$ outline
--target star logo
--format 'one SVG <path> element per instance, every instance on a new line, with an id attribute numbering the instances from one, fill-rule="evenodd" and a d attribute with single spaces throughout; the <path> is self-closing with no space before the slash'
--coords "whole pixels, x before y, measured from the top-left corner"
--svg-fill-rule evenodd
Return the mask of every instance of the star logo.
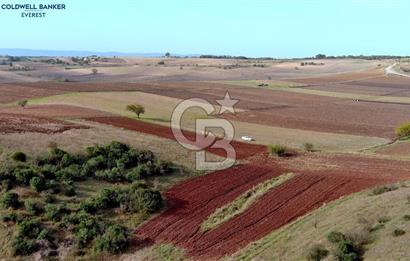
<path id="1" fill-rule="evenodd" d="M 231 98 L 229 92 L 227 91 L 223 100 L 216 100 L 217 103 L 221 105 L 220 111 L 219 114 L 222 114 L 227 111 L 231 113 L 235 114 L 234 105 L 240 100 L 235 100 Z"/>

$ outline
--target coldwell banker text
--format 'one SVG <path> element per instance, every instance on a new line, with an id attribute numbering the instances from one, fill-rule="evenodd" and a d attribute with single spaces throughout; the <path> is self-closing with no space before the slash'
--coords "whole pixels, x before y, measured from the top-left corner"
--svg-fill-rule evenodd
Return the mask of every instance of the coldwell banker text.
<path id="1" fill-rule="evenodd" d="M 21 17 L 26 18 L 39 18 L 46 17 L 46 11 L 49 10 L 63 10 L 67 9 L 65 4 L 1 4 L 1 9 L 6 10 L 22 11 L 21 13 Z"/>

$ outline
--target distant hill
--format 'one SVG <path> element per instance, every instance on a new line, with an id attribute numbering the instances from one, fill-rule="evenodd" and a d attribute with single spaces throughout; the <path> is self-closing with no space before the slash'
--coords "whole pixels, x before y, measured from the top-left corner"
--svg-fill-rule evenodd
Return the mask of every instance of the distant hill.
<path id="1" fill-rule="evenodd" d="M 58 50 L 37 50 L 31 49 L 9 48 L 0 48 L 0 55 L 21 56 L 54 56 L 52 57 L 59 56 L 89 56 L 93 55 L 102 56 L 127 56 L 150 57 L 159 57 L 164 56 L 165 53 L 137 53 L 109 52 L 87 51 L 74 51 L 66 50 L 68 51 Z M 198 56 L 196 55 L 188 55 L 170 54 L 177 56 Z"/>

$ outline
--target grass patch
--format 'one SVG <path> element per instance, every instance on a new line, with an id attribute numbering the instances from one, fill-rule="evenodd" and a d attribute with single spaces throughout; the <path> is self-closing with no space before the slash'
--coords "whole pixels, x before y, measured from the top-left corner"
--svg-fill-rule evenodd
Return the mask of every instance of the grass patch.
<path id="1" fill-rule="evenodd" d="M 289 152 L 288 153 L 288 148 L 282 145 L 274 144 L 276 145 L 268 145 L 267 148 L 269 154 L 277 156 L 282 157 L 286 156 Z"/>
<path id="2" fill-rule="evenodd" d="M 246 210 L 249 206 L 261 197 L 271 189 L 285 182 L 293 177 L 295 175 L 292 173 L 288 173 L 274 178 L 264 182 L 260 184 L 249 190 L 240 196 L 230 203 L 218 209 L 202 223 L 201 228 L 202 231 L 208 231 L 215 228 L 233 217 L 240 214 Z"/>
<path id="3" fill-rule="evenodd" d="M 185 260 L 184 256 L 183 251 L 171 245 L 165 244 L 161 244 L 163 245 L 159 245 L 154 248 L 155 255 L 157 256 L 158 260 L 171 261 L 180 261 Z"/>

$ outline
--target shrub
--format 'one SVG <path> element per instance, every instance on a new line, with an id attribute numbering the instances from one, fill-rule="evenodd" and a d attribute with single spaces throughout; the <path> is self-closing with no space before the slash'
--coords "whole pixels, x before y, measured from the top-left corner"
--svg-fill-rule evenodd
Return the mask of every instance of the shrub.
<path id="1" fill-rule="evenodd" d="M 20 101 L 19 100 L 17 104 L 19 104 L 17 105 L 23 108 L 28 104 L 28 100 L 21 100 Z"/>
<path id="2" fill-rule="evenodd" d="M 40 223 L 36 220 L 24 220 L 18 224 L 18 235 L 21 236 L 33 239 L 37 238 L 37 237 L 40 233 L 42 231 L 42 227 Z"/>
<path id="3" fill-rule="evenodd" d="M 54 203 L 56 200 L 54 196 L 50 194 L 46 194 L 45 198 L 45 202 L 49 204 Z"/>
<path id="4" fill-rule="evenodd" d="M 29 185 L 31 179 L 34 177 L 38 176 L 40 174 L 32 167 L 22 166 L 18 166 L 13 172 L 14 175 L 16 180 L 19 184 L 25 185 Z"/>
<path id="5" fill-rule="evenodd" d="M 404 230 L 400 229 L 395 229 L 393 232 L 393 236 L 396 237 L 404 235 L 406 232 Z"/>
<path id="6" fill-rule="evenodd" d="M 46 185 L 47 189 L 51 190 L 51 193 L 59 193 L 61 191 L 60 184 L 61 183 L 59 183 L 55 180 L 49 180 Z"/>
<path id="7" fill-rule="evenodd" d="M 28 213 L 32 215 L 36 215 L 40 213 L 41 212 L 41 208 L 38 203 L 34 202 L 33 200 L 27 199 L 24 204 L 25 208 Z"/>
<path id="8" fill-rule="evenodd" d="M 52 221 L 60 221 L 63 215 L 63 214 L 67 214 L 70 212 L 65 205 L 59 205 L 47 204 L 45 207 L 45 218 Z"/>
<path id="9" fill-rule="evenodd" d="M 93 217 L 84 213 L 80 213 L 70 217 L 68 223 L 74 224 L 74 232 L 77 243 L 80 248 L 85 247 L 90 242 L 98 235 L 103 233 L 104 228 L 104 224 L 98 221 Z"/>
<path id="10" fill-rule="evenodd" d="M 116 207 L 119 205 L 118 198 L 118 194 L 116 190 L 114 189 L 109 189 L 105 188 L 100 191 L 100 193 L 97 197 L 93 199 L 93 203 L 96 209 L 107 209 Z"/>
<path id="11" fill-rule="evenodd" d="M 372 195 L 378 195 L 388 192 L 393 191 L 398 189 L 398 187 L 396 186 L 383 186 L 375 188 L 372 191 Z"/>
<path id="12" fill-rule="evenodd" d="M 119 182 L 123 180 L 124 178 L 124 172 L 122 169 L 115 167 L 114 168 L 107 170 L 98 171 L 94 174 L 97 178 L 111 182 Z"/>
<path id="13" fill-rule="evenodd" d="M 55 173 L 56 177 L 60 180 L 61 180 L 70 181 L 68 180 L 77 181 L 84 180 L 86 177 L 81 170 L 80 166 L 76 164 L 72 164 L 67 167 L 61 169 Z"/>
<path id="14" fill-rule="evenodd" d="M 26 256 L 31 254 L 37 251 L 38 249 L 38 245 L 35 240 L 30 240 L 23 238 L 25 237 L 18 236 L 14 238 L 11 244 L 12 245 L 13 255 L 18 256 L 18 255 L 22 255 Z"/>
<path id="15" fill-rule="evenodd" d="M 313 261 L 319 261 L 325 258 L 329 253 L 329 251 L 323 246 L 318 244 L 313 246 L 309 249 L 309 250 L 307 254 L 307 259 Z"/>
<path id="16" fill-rule="evenodd" d="M 30 186 L 34 191 L 39 192 L 40 192 L 46 189 L 46 186 L 44 178 L 38 177 L 33 177 L 30 181 Z"/>
<path id="17" fill-rule="evenodd" d="M 405 221 L 410 221 L 410 215 L 404 215 L 403 218 Z"/>
<path id="18" fill-rule="evenodd" d="M 74 186 L 71 181 L 71 183 L 68 183 L 64 184 L 64 195 L 69 196 L 67 197 L 72 197 L 76 195 L 75 187 Z"/>
<path id="19" fill-rule="evenodd" d="M 127 191 L 120 196 L 121 197 L 120 202 L 121 200 L 122 209 L 128 212 L 135 212 L 144 211 L 148 213 L 154 213 L 162 207 L 162 199 L 161 194 L 157 191 L 146 188 L 137 185 Z"/>
<path id="20" fill-rule="evenodd" d="M 123 252 L 128 246 L 129 240 L 127 231 L 125 227 L 118 225 L 111 225 L 105 232 L 102 236 L 97 239 L 96 244 L 96 249 L 99 251 L 106 251 L 112 254 L 117 254 Z"/>
<path id="21" fill-rule="evenodd" d="M 12 212 L 13 213 L 6 214 L 2 216 L 2 222 L 15 222 L 19 221 L 20 217 L 16 213 Z"/>
<path id="22" fill-rule="evenodd" d="M 309 152 L 313 152 L 314 150 L 314 145 L 311 143 L 305 143 L 303 144 L 305 151 Z"/>
<path id="23" fill-rule="evenodd" d="M 3 191 L 9 191 L 12 187 L 12 182 L 8 179 L 3 180 L 1 182 L 1 186 Z"/>
<path id="24" fill-rule="evenodd" d="M 268 145 L 268 150 L 269 154 L 274 155 L 281 157 L 286 155 L 287 150 L 286 147 L 285 147 L 281 145 Z"/>
<path id="25" fill-rule="evenodd" d="M 346 260 L 353 261 L 361 259 L 361 253 L 363 252 L 362 245 L 367 241 L 361 237 L 356 237 L 347 236 L 340 232 L 334 231 L 327 235 L 328 241 L 336 245 L 335 253 L 334 253 L 338 260 Z M 368 235 L 366 233 L 366 238 Z"/>
<path id="26" fill-rule="evenodd" d="M 13 208 L 15 209 L 19 207 L 20 205 L 19 198 L 18 194 L 10 192 L 5 192 L 7 193 L 4 193 L 2 198 L 1 199 L 0 203 L 3 208 Z"/>
<path id="27" fill-rule="evenodd" d="M 346 236 L 342 233 L 337 231 L 334 231 L 330 232 L 327 236 L 328 241 L 331 243 L 338 243 L 346 239 Z"/>
<path id="28" fill-rule="evenodd" d="M 24 152 L 17 151 L 19 152 L 14 152 L 11 156 L 11 158 L 15 161 L 22 162 L 26 162 L 27 159 L 26 154 L 22 153 Z"/>
<path id="29" fill-rule="evenodd" d="M 336 250 L 335 254 L 339 261 L 340 260 L 347 261 L 351 261 L 360 260 L 360 256 L 358 252 L 353 244 L 354 243 L 349 240 L 343 240 L 338 243 L 337 244 Z"/>
<path id="30" fill-rule="evenodd" d="M 408 136 L 410 136 L 410 122 L 406 123 L 405 123 L 396 128 L 395 132 L 398 138 L 404 138 Z"/>

